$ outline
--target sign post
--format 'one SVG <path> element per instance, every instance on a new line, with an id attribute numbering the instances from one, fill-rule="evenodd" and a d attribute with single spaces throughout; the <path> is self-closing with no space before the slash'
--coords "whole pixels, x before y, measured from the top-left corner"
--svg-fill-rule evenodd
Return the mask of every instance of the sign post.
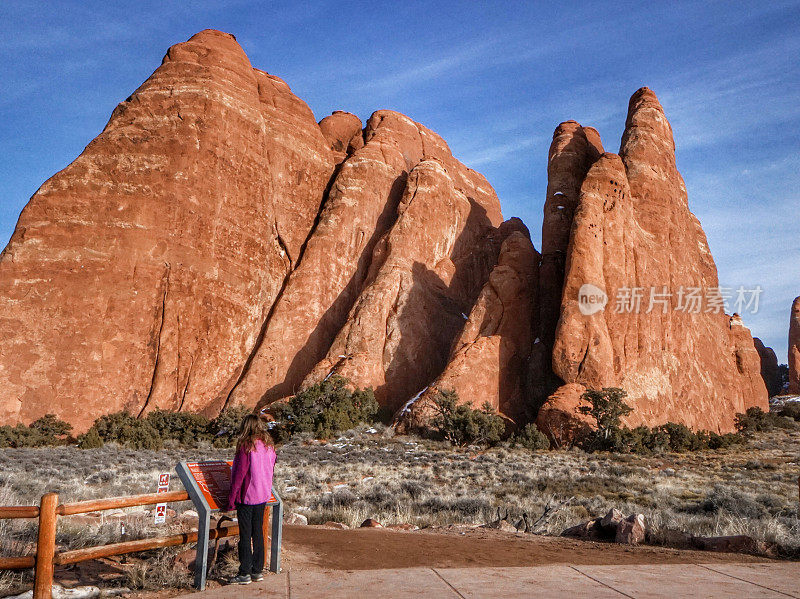
<path id="1" fill-rule="evenodd" d="M 213 510 L 225 510 L 231 485 L 231 472 L 232 462 L 219 460 L 200 462 L 180 462 L 176 467 L 177 473 L 196 509 L 199 517 L 197 549 L 195 561 L 195 586 L 201 590 L 205 588 L 206 582 L 210 524 L 210 515 Z M 270 551 L 269 571 L 280 572 L 280 550 L 282 535 L 282 521 L 283 511 L 282 500 L 274 490 L 266 506 L 271 506 L 272 528 Z"/>
<path id="2" fill-rule="evenodd" d="M 155 508 L 155 524 L 165 524 L 167 504 L 165 503 L 158 503 Z M 163 473 L 159 475 L 159 480 L 157 490 L 157 494 L 169 492 L 169 487 L 170 473 Z"/>

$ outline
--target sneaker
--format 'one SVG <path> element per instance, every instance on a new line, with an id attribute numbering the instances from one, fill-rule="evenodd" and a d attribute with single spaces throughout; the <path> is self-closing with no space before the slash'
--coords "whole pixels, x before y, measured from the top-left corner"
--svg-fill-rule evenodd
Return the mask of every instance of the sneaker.
<path id="1" fill-rule="evenodd" d="M 255 574 L 251 574 L 251 579 L 253 582 L 257 582 L 261 581 L 265 578 L 264 577 L 263 573 L 260 572 Z"/>
<path id="2" fill-rule="evenodd" d="M 230 579 L 230 584 L 237 584 L 241 585 L 250 584 L 252 580 L 250 575 L 239 575 Z"/>

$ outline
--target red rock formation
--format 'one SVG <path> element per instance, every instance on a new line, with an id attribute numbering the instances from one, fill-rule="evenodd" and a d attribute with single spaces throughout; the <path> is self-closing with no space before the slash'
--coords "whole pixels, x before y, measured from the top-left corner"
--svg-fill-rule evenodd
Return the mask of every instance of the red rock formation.
<path id="1" fill-rule="evenodd" d="M 213 412 L 233 403 L 253 405 L 293 393 L 321 359 L 329 367 L 330 346 L 358 302 L 364 306 L 370 291 L 397 274 L 413 287 L 408 311 L 398 315 L 393 346 L 387 342 L 387 370 L 357 381 L 382 386 L 379 395 L 398 403 L 416 375 L 428 381 L 440 373 L 450 347 L 496 259 L 495 226 L 502 221 L 498 199 L 484 178 L 455 160 L 443 139 L 398 112 L 376 111 L 364 129 L 356 116 L 339 111 L 316 124 L 309 108 L 279 79 L 253 68 L 232 35 L 207 30 L 169 50 L 161 67 L 115 112 L 105 130 L 73 164 L 46 183 L 30 202 L 0 263 L 0 297 L 5 317 L 0 324 L 6 342 L 0 351 L 0 422 L 28 421 L 50 411 L 84 428 L 99 414 L 125 409 L 138 414 L 155 407 Z M 424 309 L 430 322 L 444 326 L 432 334 L 430 360 L 424 330 L 417 341 L 412 307 Z M 414 346 L 424 354 L 413 372 L 399 366 Z M 368 329 L 359 343 L 369 346 Z M 375 365 L 370 356 L 362 368 Z"/>
<path id="2" fill-rule="evenodd" d="M 540 403 L 562 383 L 553 374 L 550 365 L 556 328 L 560 312 L 568 245 L 572 223 L 579 198 L 581 185 L 589 168 L 604 151 L 597 130 L 567 120 L 556 128 L 548 155 L 548 182 L 542 229 L 542 249 L 538 297 L 539 323 L 531 360 L 530 392 L 535 402 Z"/>
<path id="3" fill-rule="evenodd" d="M 531 418 L 542 399 L 558 388 L 538 414 L 537 424 L 552 437 L 586 429 L 586 418 L 574 412 L 584 387 L 623 386 L 636 410 L 630 422 L 682 421 L 694 427 L 730 430 L 735 412 L 766 403 L 758 350 L 737 316 L 678 312 L 674 295 L 667 311 L 615 312 L 612 304 L 588 316 L 581 313 L 577 293 L 586 282 L 610 293 L 624 286 L 716 287 L 716 270 L 698 221 L 689 211 L 683 183 L 675 167 L 671 130 L 653 93 L 643 88 L 633 96 L 620 155 L 604 154 L 597 132 L 570 121 L 558 126 L 550 151 L 541 261 L 520 221 L 503 222 L 498 197 L 484 178 L 456 160 L 441 137 L 402 114 L 383 110 L 373 114 L 364 128 L 356 115 L 338 111 L 316 123 L 310 109 L 278 78 L 253 68 L 232 35 L 206 30 L 171 48 L 154 74 L 114 111 L 106 128 L 72 164 L 46 182 L 26 206 L 0 264 L 0 423 L 28 422 L 51 411 L 84 431 L 98 415 L 125 409 L 140 415 L 153 408 L 215 412 L 230 404 L 253 406 L 279 399 L 336 372 L 361 387 L 373 386 L 380 403 L 393 411 L 421 394 L 411 413 L 422 415 L 434 389 L 455 387 L 462 400 L 478 407 L 486 401 L 519 424 Z M 789 360 L 796 383 L 800 349 Z M 792 351 L 798 349 L 795 303 Z"/>
<path id="4" fill-rule="evenodd" d="M 469 311 L 494 261 L 491 235 L 500 218 L 499 206 L 493 194 L 475 193 L 476 187 L 459 189 L 460 173 L 467 170 L 451 160 L 449 168 L 433 158 L 423 160 L 410 172 L 397 213 L 397 221 L 374 251 L 368 281 L 324 359 L 320 361 L 306 380 L 306 386 L 333 374 L 342 375 L 358 387 L 373 387 L 380 403 L 394 410 L 440 373 L 445 366 L 451 345 L 464 323 L 464 313 Z"/>
<path id="5" fill-rule="evenodd" d="M 753 341 L 760 360 L 761 375 L 763 379 L 770 397 L 779 394 L 781 390 L 781 383 L 777 357 L 773 349 L 765 346 L 759 338 L 754 337 Z"/>
<path id="6" fill-rule="evenodd" d="M 793 303 L 790 316 L 789 339 L 788 361 L 789 373 L 789 393 L 800 394 L 800 297 L 796 297 Z"/>
<path id="7" fill-rule="evenodd" d="M 312 370 L 308 383 L 319 380 L 334 370 L 361 386 L 374 386 L 379 399 L 394 409 L 410 384 L 412 394 L 442 370 L 440 353 L 434 348 L 408 370 L 398 367 L 402 359 L 394 352 L 417 351 L 428 343 L 445 343 L 444 355 L 463 321 L 459 311 L 468 310 L 493 261 L 488 237 L 502 217 L 496 195 L 484 178 L 454 160 L 445 142 L 434 133 L 397 112 L 378 111 L 370 119 L 364 132 L 365 144 L 344 161 L 334 181 L 328 199 L 299 267 L 295 270 L 266 327 L 265 334 L 242 381 L 231 397 L 233 402 L 252 405 L 254 398 L 265 404 L 296 392 Z M 355 334 L 346 323 L 355 303 L 377 312 L 390 310 L 400 278 L 414 288 L 412 300 L 397 322 L 393 343 L 380 341 L 365 319 L 360 320 Z M 436 289 L 430 292 L 436 301 L 425 303 L 425 318 L 438 323 L 429 333 L 423 319 L 411 325 L 423 287 L 441 285 L 433 279 L 438 276 L 449 288 L 444 302 Z M 384 297 L 375 293 L 385 285 L 392 288 L 394 295 Z M 399 277 L 389 284 L 390 275 L 378 276 L 390 272 Z M 344 355 L 351 356 L 347 365 L 339 364 Z M 419 199 L 410 211 L 408 206 L 418 193 Z M 338 333 L 341 342 L 330 347 Z M 348 137 L 355 124 L 340 137 Z M 332 115 L 350 119 L 343 112 Z M 419 340 L 408 340 L 419 333 Z M 385 334 L 386 322 L 380 325 Z"/>
<path id="8" fill-rule="evenodd" d="M 530 353 L 534 326 L 532 321 L 536 311 L 536 296 L 539 255 L 530 241 L 527 229 L 518 219 L 512 219 L 501 225 L 499 232 L 502 242 L 498 260 L 471 311 L 464 327 L 452 347 L 446 368 L 436 380 L 403 409 L 399 417 L 411 428 L 423 427 L 433 414 L 432 400 L 436 391 L 454 389 L 461 401 L 479 410 L 486 402 L 498 412 L 516 422 L 523 422 L 531 419 L 535 412 L 524 387 L 527 358 Z"/>
<path id="9" fill-rule="evenodd" d="M 50 411 L 85 429 L 97 415 L 125 408 L 136 414 L 149 407 L 190 410 L 212 409 L 221 405 L 256 340 L 261 324 L 298 256 L 315 219 L 335 161 L 310 109 L 278 78 L 253 68 L 232 35 L 209 30 L 169 49 L 162 64 L 142 86 L 115 109 L 107 126 L 73 163 L 46 182 L 30 200 L 0 261 L 0 338 L 0 422 L 27 422 Z"/>
<path id="10" fill-rule="evenodd" d="M 336 111 L 331 115 L 322 119 L 319 123 L 320 128 L 331 148 L 340 162 L 346 157 L 364 145 L 362 130 L 363 126 L 361 120 L 353 114 L 343 111 Z"/>
<path id="11" fill-rule="evenodd" d="M 725 432 L 733 429 L 734 414 L 754 405 L 766 408 L 766 390 L 760 375 L 760 363 L 750 334 L 737 317 L 732 318 L 721 312 L 681 310 L 680 289 L 698 288 L 707 291 L 718 287 L 717 272 L 700 224 L 688 208 L 685 186 L 676 168 L 671 129 L 654 94 L 645 87 L 632 96 L 620 156 L 604 153 L 590 168 L 583 181 L 570 236 L 563 297 L 552 358 L 553 371 L 565 382 L 592 388 L 615 386 L 625 388 L 634 411 L 628 419 L 630 424 L 678 421 L 693 427 Z M 579 292 L 584 284 L 592 284 L 609 295 L 607 308 L 590 314 L 582 314 Z M 640 308 L 619 311 L 618 294 L 639 287 L 643 296 Z M 671 297 L 654 295 L 666 291 Z"/>

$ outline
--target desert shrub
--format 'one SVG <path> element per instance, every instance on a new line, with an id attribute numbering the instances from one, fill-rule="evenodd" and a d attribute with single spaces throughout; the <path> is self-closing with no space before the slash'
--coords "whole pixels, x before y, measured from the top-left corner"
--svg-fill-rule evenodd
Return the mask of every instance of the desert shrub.
<path id="1" fill-rule="evenodd" d="M 280 437 L 283 431 L 287 436 L 299 433 L 310 433 L 319 438 L 327 438 L 361 424 L 374 422 L 379 410 L 379 406 L 371 388 L 363 390 L 351 390 L 349 382 L 343 377 L 335 375 L 298 393 L 277 410 L 277 417 L 280 423 L 280 428 L 274 432 Z"/>
<path id="2" fill-rule="evenodd" d="M 520 446 L 526 449 L 533 450 L 541 450 L 550 449 L 550 442 L 546 435 L 539 430 L 534 423 L 529 423 L 519 432 L 512 436 L 511 441 L 512 446 Z"/>
<path id="3" fill-rule="evenodd" d="M 455 445 L 462 446 L 471 444 L 484 445 L 493 445 L 499 441 L 505 429 L 505 424 L 502 418 L 496 414 L 493 408 L 487 403 L 479 410 L 474 409 L 467 405 L 458 403 L 458 396 L 454 390 L 439 390 L 433 399 L 436 414 L 431 422 L 432 426 L 446 440 Z"/>
<path id="4" fill-rule="evenodd" d="M 604 388 L 600 390 L 587 389 L 580 398 L 591 405 L 579 407 L 579 411 L 594 418 L 598 435 L 604 438 L 610 437 L 615 431 L 619 430 L 621 418 L 629 414 L 634 410 L 624 400 L 628 393 L 621 388 Z"/>
<path id="5" fill-rule="evenodd" d="M 741 435 L 733 433 L 726 433 L 721 435 L 712 431 L 700 431 L 706 436 L 706 444 L 708 448 L 713 450 L 724 449 L 737 445 L 742 445 L 745 441 Z"/>
<path id="6" fill-rule="evenodd" d="M 752 407 L 747 409 L 745 413 L 736 414 L 735 419 L 735 425 L 739 433 L 750 436 L 759 432 L 767 432 L 773 430 L 774 428 L 789 429 L 797 428 L 796 423 L 789 418 L 784 417 L 782 413 L 764 412 L 760 407 Z"/>
<path id="7" fill-rule="evenodd" d="M 721 435 L 710 431 L 693 431 L 682 423 L 669 422 L 652 428 L 642 424 L 632 429 L 620 426 L 620 418 L 633 411 L 623 400 L 626 395 L 624 390 L 613 388 L 607 388 L 600 391 L 589 390 L 581 397 L 591 405 L 579 407 L 582 413 L 593 416 L 597 424 L 597 430 L 581 441 L 581 447 L 588 451 L 605 451 L 640 454 L 660 453 L 669 451 L 677 453 L 710 449 L 722 449 L 745 442 L 741 435 L 729 433 Z M 769 430 L 765 427 L 775 426 L 774 419 L 757 408 L 751 408 L 746 415 L 737 415 L 737 427 L 743 427 L 747 430 Z M 780 419 L 789 422 L 784 417 Z"/>
<path id="8" fill-rule="evenodd" d="M 191 588 L 191 576 L 188 569 L 184 566 L 180 560 L 176 559 L 179 548 L 169 548 L 159 549 L 138 554 L 142 559 L 125 570 L 125 583 L 129 588 L 137 590 L 161 590 L 167 588 Z"/>
<path id="9" fill-rule="evenodd" d="M 723 485 L 715 485 L 711 491 L 707 493 L 699 507 L 702 511 L 716 513 L 723 511 L 737 517 L 757 519 L 763 517 L 767 512 L 765 505 L 755 496 L 745 491 Z"/>
<path id="10" fill-rule="evenodd" d="M 625 439 L 626 434 L 621 427 L 621 418 L 631 413 L 633 410 L 624 400 L 628 393 L 622 389 L 613 387 L 600 390 L 587 389 L 580 398 L 589 404 L 577 408 L 582 413 L 592 417 L 595 421 L 596 429 L 583 440 L 581 444 L 586 450 L 598 450 L 619 451 L 624 449 L 626 445 Z"/>
<path id="11" fill-rule="evenodd" d="M 59 419 L 53 414 L 47 414 L 30 424 L 29 428 L 46 438 L 64 438 L 69 435 L 72 429 L 72 425 Z"/>
<path id="12" fill-rule="evenodd" d="M 703 438 L 683 424 L 671 422 L 667 423 L 656 428 L 665 434 L 667 441 L 667 446 L 670 451 L 677 452 L 696 451 L 702 449 L 705 444 Z"/>
<path id="13" fill-rule="evenodd" d="M 102 416 L 96 420 L 92 427 L 104 443 L 113 442 L 135 449 L 160 449 L 163 445 L 162 440 L 157 430 L 145 419 L 138 419 L 124 411 Z"/>
<path id="14" fill-rule="evenodd" d="M 207 428 L 208 434 L 216 447 L 229 447 L 235 445 L 239 429 L 242 421 L 247 414 L 251 413 L 252 410 L 244 406 L 232 406 L 225 409 L 209 423 Z"/>
<path id="15" fill-rule="evenodd" d="M 800 402 L 791 402 L 785 404 L 780 411 L 778 415 L 800 422 Z"/>
<path id="16" fill-rule="evenodd" d="M 614 434 L 606 445 L 610 451 L 628 452 L 638 454 L 642 454 L 659 453 L 665 451 L 669 448 L 670 442 L 669 433 L 661 427 L 651 428 L 644 425 L 640 425 L 632 429 L 624 428 Z"/>
<path id="17" fill-rule="evenodd" d="M 78 437 L 77 442 L 78 447 L 82 449 L 93 449 L 102 447 L 105 443 L 94 426 L 85 433 Z"/>
<path id="18" fill-rule="evenodd" d="M 210 423 L 208 419 L 200 414 L 183 412 L 174 412 L 158 409 L 149 413 L 145 419 L 157 432 L 162 441 L 173 440 L 183 445 L 193 445 L 200 441 L 210 437 L 209 427 Z"/>
<path id="19" fill-rule="evenodd" d="M 72 429 L 71 425 L 59 419 L 53 414 L 47 414 L 26 426 L 20 424 L 13 426 L 7 425 L 0 427 L 0 447 L 38 447 L 62 445 L 69 441 L 69 434 Z"/>

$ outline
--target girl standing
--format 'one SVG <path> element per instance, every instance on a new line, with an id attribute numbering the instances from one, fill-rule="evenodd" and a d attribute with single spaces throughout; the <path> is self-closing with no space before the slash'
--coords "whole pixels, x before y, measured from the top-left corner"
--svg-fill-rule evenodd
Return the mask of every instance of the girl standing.
<path id="1" fill-rule="evenodd" d="M 232 471 L 232 483 L 227 506 L 228 510 L 236 509 L 240 536 L 238 550 L 240 564 L 238 575 L 230 581 L 236 584 L 248 584 L 252 581 L 262 581 L 265 556 L 264 551 L 263 522 L 266 503 L 270 499 L 276 455 L 273 441 L 260 417 L 254 414 L 249 414 L 243 419 L 240 429 Z"/>

